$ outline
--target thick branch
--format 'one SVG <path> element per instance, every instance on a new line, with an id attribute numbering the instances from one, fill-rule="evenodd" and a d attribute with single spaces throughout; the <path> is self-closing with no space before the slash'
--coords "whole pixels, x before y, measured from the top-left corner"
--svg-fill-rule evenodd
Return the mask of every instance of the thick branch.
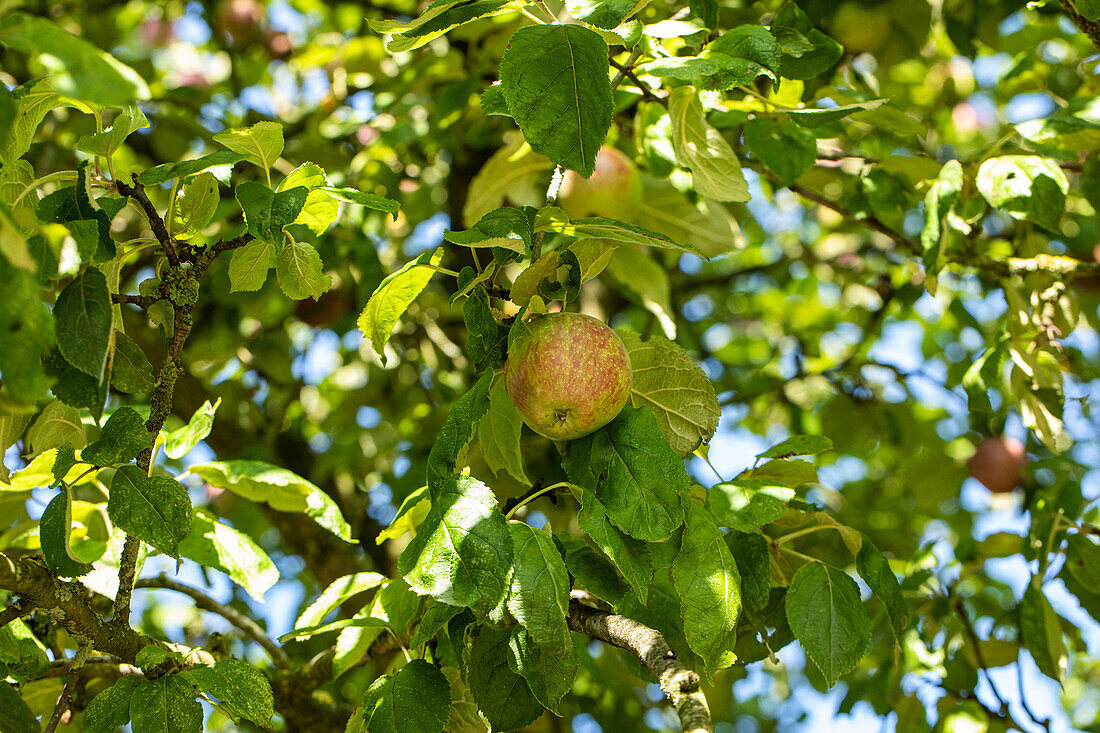
<path id="1" fill-rule="evenodd" d="M 1100 23 L 1085 18 L 1077 9 L 1073 0 L 1061 0 L 1061 5 L 1065 12 L 1070 16 L 1081 31 L 1087 35 L 1095 47 L 1100 49 Z"/>
<path id="2" fill-rule="evenodd" d="M 135 588 L 151 588 L 172 590 L 189 596 L 198 608 L 220 615 L 263 647 L 278 666 L 282 667 L 287 665 L 289 661 L 285 651 L 265 634 L 264 630 L 254 621 L 235 609 L 212 599 L 200 590 L 173 580 L 163 575 L 154 578 L 141 579 L 135 583 Z"/>
<path id="3" fill-rule="evenodd" d="M 697 673 L 684 667 L 659 632 L 628 618 L 590 607 L 575 599 L 570 600 L 568 620 L 570 629 L 632 652 L 658 679 L 662 690 L 670 700 L 679 716 L 684 733 L 708 733 L 713 731 L 708 704 L 699 687 L 700 679 Z"/>

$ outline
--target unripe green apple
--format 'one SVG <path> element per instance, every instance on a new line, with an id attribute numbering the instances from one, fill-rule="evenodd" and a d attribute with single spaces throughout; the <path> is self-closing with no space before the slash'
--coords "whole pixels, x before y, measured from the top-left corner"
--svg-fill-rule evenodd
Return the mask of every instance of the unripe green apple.
<path id="1" fill-rule="evenodd" d="M 1004 437 L 987 437 L 980 442 L 974 454 L 968 462 L 969 475 L 976 479 L 993 493 L 1009 493 L 1018 486 L 1022 477 L 1022 473 L 1027 461 L 1025 445 L 1016 439 Z"/>
<path id="2" fill-rule="evenodd" d="M 558 204 L 572 218 L 600 216 L 630 221 L 636 217 L 643 193 L 642 180 L 632 161 L 626 154 L 615 148 L 604 146 L 598 151 L 592 176 L 586 179 L 575 171 L 570 170 L 565 173 L 559 193 Z"/>
<path id="3" fill-rule="evenodd" d="M 632 374 L 629 355 L 621 339 L 607 324 L 593 317 L 575 313 L 555 313 L 539 317 L 530 323 L 530 337 L 514 343 L 505 366 L 505 389 L 524 422 L 542 436 L 558 441 L 570 440 L 583 436 L 603 426 L 615 418 L 627 403 L 632 385 Z"/>

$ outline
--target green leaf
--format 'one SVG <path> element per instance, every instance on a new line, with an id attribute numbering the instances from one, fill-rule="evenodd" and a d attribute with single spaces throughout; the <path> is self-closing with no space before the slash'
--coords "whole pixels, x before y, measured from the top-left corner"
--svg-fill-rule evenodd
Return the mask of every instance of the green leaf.
<path id="1" fill-rule="evenodd" d="M 632 15 L 648 4 L 648 0 L 566 0 L 565 5 L 570 15 L 581 22 L 606 30 L 612 30 L 621 25 Z"/>
<path id="2" fill-rule="evenodd" d="M 135 664 L 140 667 L 148 669 L 162 665 L 168 658 L 169 654 L 167 650 L 158 644 L 147 644 L 139 650 L 135 657 Z"/>
<path id="3" fill-rule="evenodd" d="M 53 310 L 56 327 L 58 347 L 68 363 L 98 380 L 103 378 L 113 334 L 111 300 L 104 275 L 97 269 L 87 268 L 62 290 L 58 297 Z"/>
<path id="4" fill-rule="evenodd" d="M 114 334 L 114 345 L 111 360 L 111 384 L 116 390 L 131 394 L 151 392 L 155 384 L 153 377 L 151 364 L 139 345 L 124 333 L 116 330 Z"/>
<path id="5" fill-rule="evenodd" d="M 627 406 L 616 419 L 596 432 L 571 442 L 562 465 L 573 482 L 596 494 L 611 521 L 633 537 L 652 542 L 663 542 L 682 524 L 684 517 L 681 495 L 689 490 L 690 482 L 680 458 L 671 449 L 659 429 L 653 413 L 646 409 Z"/>
<path id="6" fill-rule="evenodd" d="M 385 577 L 377 573 L 371 572 L 361 572 L 343 576 L 330 583 L 315 601 L 303 611 L 296 621 L 294 628 L 299 629 L 318 625 L 333 611 L 347 600 L 361 593 L 379 586 L 386 581 Z"/>
<path id="7" fill-rule="evenodd" d="M 467 680 L 478 707 L 495 730 L 508 731 L 525 728 L 541 715 L 544 708 L 533 694 L 524 678 L 512 670 L 510 664 L 512 657 L 509 630 L 482 625 L 470 648 Z"/>
<path id="8" fill-rule="evenodd" d="M 627 245 L 617 249 L 609 262 L 607 273 L 629 298 L 652 313 L 657 319 L 664 334 L 670 338 L 675 338 L 676 332 L 675 312 L 671 304 L 671 286 L 667 269 L 659 263 L 644 250 L 634 245 Z M 637 406 L 650 404 L 645 400 L 635 400 L 636 395 L 631 394 L 631 403 Z"/>
<path id="9" fill-rule="evenodd" d="M 531 207 L 502 207 L 494 210 L 484 215 L 472 228 L 462 231 L 445 230 L 443 239 L 454 244 L 472 247 L 501 247 L 523 254 L 529 254 L 532 242 L 535 209 Z"/>
<path id="10" fill-rule="evenodd" d="M 77 140 L 76 149 L 87 153 L 106 157 L 110 157 L 123 143 L 128 136 L 136 130 L 150 127 L 150 122 L 142 110 L 135 105 L 128 105 L 116 116 L 111 127 L 102 132 L 82 136 Z"/>
<path id="11" fill-rule="evenodd" d="M 475 0 L 471 2 L 462 2 L 458 0 L 436 0 L 417 18 L 408 21 L 392 20 L 369 20 L 372 29 L 381 33 L 392 33 L 393 37 L 386 45 L 386 50 L 392 53 L 407 52 L 420 47 L 441 36 L 452 29 L 473 21 L 513 11 L 523 6 L 514 0 Z"/>
<path id="12" fill-rule="evenodd" d="M 576 649 L 571 637 L 566 633 L 552 645 L 539 645 L 533 639 L 529 631 L 520 626 L 513 626 L 511 630 L 509 641 L 509 669 L 524 678 L 534 697 L 546 708 L 559 716 L 558 703 L 572 688 L 578 669 Z"/>
<path id="13" fill-rule="evenodd" d="M 547 185 L 554 163 L 546 157 L 534 153 L 518 131 L 514 130 L 504 134 L 505 146 L 495 152 L 471 181 L 462 213 L 462 220 L 466 226 L 471 226 L 483 216 L 496 209 L 507 205 L 540 207 L 544 205 Z"/>
<path id="14" fill-rule="evenodd" d="M 399 318 L 424 289 L 442 258 L 443 252 L 440 248 L 431 253 L 425 253 L 384 279 L 375 290 L 358 318 L 357 325 L 364 335 L 370 338 L 374 349 L 386 363 L 384 346 Z"/>
<path id="15" fill-rule="evenodd" d="M 507 394 L 502 379 L 493 388 L 490 394 L 489 410 L 478 423 L 477 432 L 483 458 L 490 469 L 496 474 L 504 469 L 522 484 L 530 485 L 531 481 L 524 472 L 520 440 L 522 428 L 522 419 Z"/>
<path id="16" fill-rule="evenodd" d="M 71 468 L 77 463 L 74 448 L 69 442 L 64 443 L 55 450 L 55 458 L 52 469 L 53 478 L 55 483 L 61 482 L 66 476 Z"/>
<path id="17" fill-rule="evenodd" d="M 1068 657 L 1059 617 L 1041 590 L 1033 584 L 1029 584 L 1019 605 L 1020 640 L 1032 656 L 1040 671 L 1060 683 L 1065 677 L 1068 665 Z"/>
<path id="18" fill-rule="evenodd" d="M 524 27 L 514 33 L 501 59 L 500 78 L 507 106 L 533 150 L 587 177 L 593 174 L 596 154 L 606 135 L 612 118 L 613 104 L 608 73 L 608 46 L 600 35 L 582 26 L 557 24 Z"/>
<path id="19" fill-rule="evenodd" d="M 724 538 L 737 566 L 741 582 L 741 600 L 744 608 L 761 610 L 767 605 L 772 584 L 771 577 L 769 542 L 763 535 L 755 533 L 743 533 L 732 529 Z"/>
<path id="20" fill-rule="evenodd" d="M 195 689 L 178 674 L 170 674 L 155 680 L 147 680 L 132 691 L 130 703 L 130 716 L 133 730 L 145 733 L 201 733 L 203 725 L 202 707 L 195 698 Z"/>
<path id="21" fill-rule="evenodd" d="M 471 441 L 474 424 L 485 415 L 490 406 L 490 387 L 493 377 L 492 372 L 486 371 L 474 386 L 455 402 L 443 424 L 429 453 L 427 471 L 427 480 L 429 496 L 435 501 L 438 497 L 439 487 L 449 485 L 464 453 L 467 445 Z"/>
<path id="22" fill-rule="evenodd" d="M 778 87 L 781 48 L 779 44 L 764 26 L 743 25 L 726 32 L 712 42 L 697 56 L 660 58 L 642 65 L 640 70 L 655 76 L 676 78 L 698 87 L 709 90 L 727 90 L 739 86 L 752 84 L 759 75 L 767 76 Z"/>
<path id="23" fill-rule="evenodd" d="M 1069 190 L 1069 181 L 1057 161 L 1036 156 L 1008 155 L 986 159 L 979 168 L 975 181 L 978 191 L 990 205 L 1001 208 L 1014 218 L 1030 220 L 1051 231 L 1058 232 L 1058 223 L 1065 208 L 1065 198 Z"/>
<path id="24" fill-rule="evenodd" d="M 218 521 L 215 517 L 200 509 L 193 513 L 191 532 L 179 544 L 179 554 L 206 567 L 221 571 L 237 584 L 243 588 L 258 602 L 262 602 L 264 593 L 279 580 L 279 570 L 261 547 L 247 535 Z"/>
<path id="25" fill-rule="evenodd" d="M 788 503 L 795 495 L 794 490 L 768 479 L 760 478 L 748 478 L 715 485 L 708 492 L 706 505 L 720 524 L 744 532 L 755 532 L 763 526 L 781 517 L 786 513 Z"/>
<path id="26" fill-rule="evenodd" d="M 563 555 L 568 572 L 587 590 L 597 597 L 609 603 L 614 607 L 618 607 L 630 587 L 613 563 L 599 551 L 593 549 L 580 538 L 566 532 L 559 531 L 554 533 L 554 539 Z"/>
<path id="27" fill-rule="evenodd" d="M 745 147 L 770 170 L 777 175 L 782 185 L 790 185 L 797 178 L 811 169 L 815 165 L 817 154 L 817 144 L 815 135 L 803 127 L 788 121 L 781 122 L 761 117 L 747 121 L 744 130 Z"/>
<path id="28" fill-rule="evenodd" d="M 711 438 L 717 428 L 721 412 L 713 387 L 704 373 L 681 346 L 659 335 L 654 335 L 644 342 L 636 332 L 619 332 L 630 356 L 633 378 L 630 401 L 634 407 L 648 406 L 656 416 L 658 426 L 674 451 L 683 457 L 689 455 L 703 443 Z"/>
<path id="29" fill-rule="evenodd" d="M 489 733 L 489 728 L 480 715 L 472 693 L 467 686 L 460 671 L 454 667 L 446 666 L 442 669 L 450 684 L 451 696 L 451 706 L 445 730 L 449 733 Z"/>
<path id="30" fill-rule="evenodd" d="M 511 113 L 508 109 L 501 84 L 497 82 L 485 89 L 482 93 L 480 99 L 480 105 L 483 113 L 488 116 L 495 115 L 499 115 L 511 117 Z"/>
<path id="31" fill-rule="evenodd" d="M 265 170 L 269 170 L 281 154 L 284 146 L 283 127 L 279 122 L 261 121 L 248 128 L 239 128 L 225 131 L 214 135 L 212 139 L 230 150 L 240 154 L 249 162 Z"/>
<path id="32" fill-rule="evenodd" d="M 415 632 L 410 642 L 410 647 L 417 647 L 430 641 L 447 628 L 451 619 L 465 610 L 433 600 L 429 604 L 418 624 Z"/>
<path id="33" fill-rule="evenodd" d="M 415 532 L 422 523 L 430 507 L 427 486 L 422 486 L 405 497 L 398 509 L 396 515 L 390 524 L 376 535 L 375 543 L 379 545 L 387 540 L 396 539 L 410 532 Z"/>
<path id="34" fill-rule="evenodd" d="M 888 99 L 874 99 L 866 101 L 826 108 L 805 108 L 787 111 L 788 118 L 802 126 L 812 130 L 837 122 L 851 114 L 865 110 L 874 110 L 887 103 Z"/>
<path id="35" fill-rule="evenodd" d="M 265 728 L 271 728 L 271 719 L 274 712 L 274 701 L 271 687 L 267 679 L 260 670 L 253 666 L 237 659 L 227 658 L 216 662 L 211 666 L 196 666 L 189 669 L 188 673 L 201 689 L 217 698 L 235 715 L 251 721 Z"/>
<path id="36" fill-rule="evenodd" d="M 479 371 L 489 368 L 496 368 L 503 364 L 505 357 L 507 332 L 498 322 L 489 303 L 486 291 L 482 288 L 474 288 L 463 305 L 463 318 L 469 334 L 466 344 L 466 352 L 474 363 L 475 370 Z"/>
<path id="37" fill-rule="evenodd" d="M 305 243 L 292 242 L 282 248 L 276 263 L 276 271 L 280 287 L 287 296 L 296 300 L 308 298 L 317 299 L 331 287 L 332 277 L 323 273 L 323 265 L 319 254 L 313 246 Z"/>
<path id="38" fill-rule="evenodd" d="M 276 193 L 262 183 L 247 181 L 236 186 L 234 194 L 243 211 L 249 233 L 260 240 L 282 246 L 286 239 L 284 227 L 294 222 L 300 213 L 308 195 L 308 189 L 302 186 Z"/>
<path id="39" fill-rule="evenodd" d="M 32 55 L 49 70 L 52 86 L 60 95 L 102 106 L 121 107 L 149 97 L 149 90 L 139 74 L 90 42 L 72 34 L 47 19 L 9 12 L 0 24 L 0 44 Z"/>
<path id="40" fill-rule="evenodd" d="M 784 459 L 797 456 L 816 455 L 833 449 L 833 442 L 825 436 L 811 435 L 795 435 L 757 455 L 757 459 Z"/>
<path id="41" fill-rule="evenodd" d="M 156 166 L 141 173 L 138 178 L 139 182 L 147 186 L 160 184 L 178 178 L 184 178 L 214 168 L 229 167 L 244 159 L 244 155 L 227 150 L 222 150 L 197 158 L 174 163 L 168 163 Z M 224 181 L 224 176 L 215 174 L 216 178 Z"/>
<path id="42" fill-rule="evenodd" d="M 187 491 L 177 480 L 166 477 L 151 477 L 135 465 L 124 465 L 117 470 L 112 481 L 108 506 L 108 513 L 112 521 L 123 530 L 149 544 L 159 551 L 175 558 L 179 557 L 178 543 L 192 532 L 192 507 Z"/>
<path id="43" fill-rule="evenodd" d="M 260 461 L 238 460 L 225 462 L 213 462 L 190 467 L 190 471 L 199 476 L 215 487 L 229 490 L 251 501 L 265 503 L 278 511 L 302 513 L 312 517 L 317 524 L 347 542 L 354 542 L 351 536 L 351 530 L 333 499 L 314 484 L 288 470 Z"/>
<path id="44" fill-rule="evenodd" d="M 857 556 L 857 570 L 860 576 L 867 584 L 875 595 L 881 599 L 887 611 L 896 643 L 900 644 L 902 635 L 908 625 L 909 617 L 909 610 L 896 577 L 893 572 L 885 555 L 876 547 L 868 536 L 864 535 L 862 545 Z"/>
<path id="45" fill-rule="evenodd" d="M 104 425 L 99 438 L 82 450 L 82 458 L 84 462 L 100 466 L 115 466 L 130 462 L 134 458 L 145 448 L 152 446 L 153 440 L 146 429 L 144 420 L 132 407 L 121 407 L 112 414 Z"/>
<path id="46" fill-rule="evenodd" d="M 375 596 L 371 605 L 361 610 L 353 617 L 356 621 L 364 624 L 364 628 L 346 628 L 338 636 L 333 664 L 334 675 L 339 676 L 361 659 L 384 628 L 389 628 L 400 641 L 408 639 L 409 629 L 421 606 L 421 599 L 403 579 L 397 579 L 386 583 Z"/>
<path id="47" fill-rule="evenodd" d="M 8 398 L 20 403 L 34 403 L 50 385 L 44 373 L 43 356 L 54 342 L 54 320 L 42 301 L 39 286 L 34 276 L 11 265 L 7 260 L 0 258 L 0 279 L 4 284 L 4 297 L 0 299 L 0 369 Z"/>
<path id="48" fill-rule="evenodd" d="M 102 414 L 102 409 L 107 400 L 108 380 L 99 381 L 70 365 L 57 348 L 53 347 L 46 354 L 43 360 L 43 372 L 56 380 L 51 388 L 54 395 L 64 403 L 74 407 L 88 407 L 97 420 Z M 0 360 L 0 369 L 2 369 L 2 360 Z"/>
<path id="49" fill-rule="evenodd" d="M 215 414 L 221 403 L 220 396 L 212 406 L 208 399 L 194 413 L 186 425 L 174 431 L 165 434 L 164 439 L 165 453 L 169 458 L 176 459 L 181 458 L 191 451 L 197 444 L 208 436 L 212 430 Z"/>
<path id="50" fill-rule="evenodd" d="M 1100 547 L 1090 539 L 1081 534 L 1071 534 L 1066 537 L 1067 547 L 1065 553 L 1065 569 L 1085 587 L 1100 592 Z"/>
<path id="51" fill-rule="evenodd" d="M 79 411 L 58 400 L 52 400 L 44 408 L 27 431 L 26 438 L 30 451 L 34 453 L 40 453 L 49 449 L 58 447 L 67 442 L 78 446 L 86 444 Z M 20 427 L 8 445 L 10 446 L 22 431 Z M 8 424 L 16 416 L 4 416 L 3 421 Z"/>
<path id="52" fill-rule="evenodd" d="M 399 569 L 411 588 L 422 595 L 431 595 L 439 601 L 456 606 L 469 606 L 480 614 L 485 614 L 500 602 L 508 588 L 512 557 L 512 540 L 503 515 L 498 511 L 496 498 L 491 490 L 479 481 L 467 476 L 453 476 L 439 486 L 430 511 L 417 534 L 400 556 Z"/>
<path id="53" fill-rule="evenodd" d="M 14 642 L 18 656 L 14 661 L 8 661 L 8 675 L 17 682 L 23 683 L 41 678 L 50 668 L 50 662 L 43 644 L 38 639 L 22 619 L 17 619 L 0 629 L 0 635 L 6 636 L 9 640 Z"/>
<path id="54" fill-rule="evenodd" d="M 67 488 L 63 487 L 57 496 L 49 503 L 41 516 L 39 534 L 43 556 L 47 564 L 54 573 L 61 577 L 79 577 L 87 574 L 93 569 L 91 565 L 80 561 L 73 553 L 70 543 L 70 536 L 72 524 L 71 498 Z"/>
<path id="55" fill-rule="evenodd" d="M 179 240 L 191 239 L 201 233 L 213 217 L 220 199 L 217 180 L 212 174 L 205 172 L 196 176 L 182 186 L 174 199 L 166 224 L 170 235 Z"/>
<path id="56" fill-rule="evenodd" d="M 534 643 L 546 647 L 560 647 L 567 636 L 566 616 L 568 612 L 570 586 L 567 569 L 549 533 L 521 522 L 513 521 L 507 525 L 512 540 L 514 567 L 507 604 L 512 616 L 525 627 Z"/>
<path id="57" fill-rule="evenodd" d="M 269 270 L 276 266 L 276 247 L 273 243 L 262 241 L 254 241 L 233 252 L 228 271 L 230 282 L 231 292 L 251 292 L 258 291 L 266 281 Z"/>
<path id="58" fill-rule="evenodd" d="M 60 105 L 72 106 L 55 93 L 50 78 L 30 80 L 12 90 L 12 99 L 15 104 L 15 114 L 8 134 L 0 137 L 0 160 L 4 161 L 6 169 L 28 151 L 40 122 L 49 111 Z M 10 202 L 15 197 L 3 197 Z M 30 178 L 34 178 L 32 170 Z"/>
<path id="59" fill-rule="evenodd" d="M 718 528 L 706 510 L 689 501 L 681 548 L 673 563 L 672 574 L 675 588 L 680 597 L 685 635 L 690 648 L 702 657 L 709 674 L 732 665 L 736 658 L 734 651 L 736 629 L 741 607 L 741 580 L 737 565 Z"/>
<path id="60" fill-rule="evenodd" d="M 809 657 L 823 674 L 828 685 L 835 685 L 840 676 L 854 669 L 870 645 L 871 636 L 869 619 L 860 599 L 858 584 L 842 571 L 819 562 L 813 562 L 805 565 L 795 573 L 786 597 L 786 615 L 791 629 Z"/>
<path id="61" fill-rule="evenodd" d="M 678 163 L 692 172 L 695 189 L 700 195 L 719 201 L 748 201 L 750 197 L 747 185 L 740 169 L 740 164 L 732 148 L 719 132 L 706 121 L 703 108 L 695 89 L 689 85 L 673 89 L 669 96 L 669 113 L 671 120 L 672 145 Z"/>
<path id="62" fill-rule="evenodd" d="M 363 702 L 368 730 L 372 733 L 440 733 L 446 724 L 451 700 L 449 683 L 441 671 L 422 659 L 415 659 L 404 666 L 395 674 L 381 677 L 375 680 L 365 693 Z"/>
<path id="63" fill-rule="evenodd" d="M 356 189 L 324 186 L 320 190 L 339 200 L 360 205 L 373 210 L 384 212 L 396 217 L 401 205 L 398 202 L 388 198 L 374 194 L 360 191 Z"/>
<path id="64" fill-rule="evenodd" d="M 113 684 L 96 695 L 84 712 L 83 723 L 85 733 L 116 733 L 117 729 L 130 722 L 130 703 L 134 689 L 146 683 L 142 677 L 133 675 L 119 677 Z"/>
<path id="65" fill-rule="evenodd" d="M 964 184 L 964 174 L 961 164 L 955 159 L 944 164 L 937 178 L 929 188 L 924 200 L 925 212 L 925 225 L 920 237 L 924 253 L 924 263 L 927 271 L 934 276 L 941 269 L 944 225 L 944 220 L 957 200 Z M 932 293 L 935 289 L 934 278 L 929 288 Z"/>
<path id="66" fill-rule="evenodd" d="M 595 543 L 611 560 L 618 568 L 640 598 L 645 600 L 653 573 L 653 565 L 647 545 L 622 532 L 610 522 L 605 508 L 591 491 L 583 491 L 581 501 L 581 510 L 578 517 L 579 528 L 590 536 Z"/>
<path id="67" fill-rule="evenodd" d="M 548 231 L 581 239 L 594 238 L 622 244 L 629 244 L 690 252 L 696 252 L 693 246 L 674 241 L 663 234 L 648 230 L 640 226 L 605 217 L 588 217 L 569 220 L 560 209 L 550 209 L 536 228 L 542 231 Z"/>
<path id="68" fill-rule="evenodd" d="M 782 58 L 782 76 L 789 79 L 805 80 L 814 78 L 833 67 L 843 56 L 843 47 L 833 39 L 814 27 L 806 15 L 793 0 L 788 0 L 776 15 L 772 22 L 772 33 L 778 37 L 790 38 L 794 31 L 801 36 L 797 49 L 797 55 L 785 49 Z M 806 49 L 805 44 L 810 45 L 812 49 Z M 788 46 L 792 52 L 796 50 Z"/>
<path id="69" fill-rule="evenodd" d="M 0 680 L 0 729 L 8 733 L 40 733 L 41 729 L 40 725 L 34 714 L 13 686 L 7 682 Z"/>

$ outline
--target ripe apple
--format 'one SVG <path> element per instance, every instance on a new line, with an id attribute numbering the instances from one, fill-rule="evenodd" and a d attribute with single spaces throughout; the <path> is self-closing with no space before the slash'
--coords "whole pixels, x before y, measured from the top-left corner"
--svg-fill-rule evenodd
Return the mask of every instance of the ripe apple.
<path id="1" fill-rule="evenodd" d="M 1011 493 L 1021 481 L 1023 470 L 1027 462 L 1026 452 L 1024 444 L 1014 438 L 1002 437 L 988 437 L 982 440 L 968 463 L 969 474 L 993 493 Z"/>
<path id="2" fill-rule="evenodd" d="M 272 59 L 285 61 L 292 55 L 293 49 L 293 44 L 289 35 L 285 32 L 269 30 L 264 34 L 264 43 L 269 55 Z"/>
<path id="3" fill-rule="evenodd" d="M 592 176 L 586 179 L 575 171 L 569 170 L 564 175 L 558 198 L 558 204 L 572 218 L 592 216 L 601 216 L 630 221 L 636 218 L 638 207 L 642 200 L 643 186 L 641 177 L 630 158 L 618 149 L 605 146 L 598 151 Z"/>
<path id="4" fill-rule="evenodd" d="M 524 422 L 537 433 L 553 440 L 572 440 L 592 432 L 614 419 L 627 403 L 632 385 L 632 374 L 629 355 L 621 339 L 607 324 L 593 317 L 570 312 L 543 315 L 530 323 L 531 336 L 513 345 L 505 366 L 505 389 Z"/>

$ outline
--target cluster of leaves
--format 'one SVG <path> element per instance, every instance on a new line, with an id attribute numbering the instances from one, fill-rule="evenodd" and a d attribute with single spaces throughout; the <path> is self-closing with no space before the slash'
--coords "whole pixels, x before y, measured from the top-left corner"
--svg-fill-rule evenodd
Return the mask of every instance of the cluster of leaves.
<path id="1" fill-rule="evenodd" d="M 1088 314 L 1068 280 L 1096 229 L 1098 173 L 1095 114 L 1085 102 L 1011 129 L 1012 152 L 977 135 L 957 141 L 960 157 L 941 164 L 918 139 L 933 122 L 912 115 L 920 95 L 909 87 L 887 91 L 826 32 L 813 2 L 733 11 L 707 1 L 672 9 L 603 0 L 568 0 L 559 16 L 540 3 L 437 0 L 408 20 L 369 19 L 393 60 L 367 34 L 352 40 L 341 63 L 381 78 L 397 58 L 411 81 L 452 38 L 491 38 L 493 51 L 431 111 L 432 129 L 448 129 L 462 151 L 461 118 L 492 141 L 453 208 L 441 245 L 385 270 L 362 234 L 435 210 L 431 195 L 410 195 L 406 210 L 347 175 L 345 148 L 314 156 L 270 120 L 216 132 L 184 128 L 211 152 L 153 166 L 134 163 L 142 137 L 182 123 L 166 111 L 150 125 L 148 82 L 107 53 L 42 18 L 12 14 L 0 25 L 0 43 L 23 54 L 48 54 L 52 74 L 0 92 L 0 274 L 9 287 L 0 303 L 1 445 L 18 445 L 26 464 L 0 484 L 0 507 L 49 494 L 39 519 L 21 513 L 0 539 L 3 552 L 40 551 L 52 572 L 114 598 L 126 573 L 126 544 L 159 554 L 223 572 L 256 601 L 280 578 L 258 511 L 302 516 L 350 557 L 353 534 L 395 563 L 314 573 L 319 592 L 280 641 L 299 656 L 331 646 L 331 679 L 353 679 L 348 730 L 486 731 L 524 728 L 548 710 L 559 715 L 595 661 L 569 624 L 573 593 L 662 633 L 678 657 L 716 682 L 798 641 L 826 686 L 849 680 L 848 704 L 863 696 L 884 712 L 916 702 L 885 670 L 928 672 L 948 693 L 941 710 L 1007 716 L 972 704 L 980 670 L 1028 652 L 1043 673 L 1060 681 L 1069 673 L 1065 633 L 1082 646 L 1043 592 L 1053 572 L 1094 617 L 1100 556 L 1070 458 L 1065 372 L 1089 379 L 1094 368 L 1065 340 Z M 1017 554 L 1036 563 L 1021 599 L 987 579 L 972 605 L 995 617 L 999 637 L 977 638 L 962 593 L 946 590 L 913 540 L 947 497 L 910 488 L 934 481 L 955 493 L 960 477 L 932 410 L 907 412 L 862 371 L 864 348 L 892 305 L 965 292 L 965 267 L 998 279 L 1009 311 L 990 328 L 953 299 L 941 328 L 990 336 L 952 360 L 944 384 L 969 407 L 965 432 L 998 434 L 1013 408 L 1058 477 L 1028 486 L 1029 537 L 1010 535 L 955 549 L 960 564 Z M 289 363 L 282 296 L 314 305 L 351 282 L 363 337 L 379 404 L 398 405 L 377 438 L 347 440 L 320 476 L 390 475 L 401 499 L 384 531 L 355 531 L 339 479 L 322 488 L 252 445 L 186 468 L 212 491 L 228 490 L 235 519 L 194 507 L 174 462 L 218 438 L 214 418 L 255 426 L 257 402 L 277 416 L 267 442 L 292 418 L 337 435 L 354 423 L 331 406 L 354 393 L 337 380 L 286 399 L 235 392 L 231 417 L 209 400 L 173 429 L 164 428 L 180 380 L 215 376 L 243 358 L 271 384 Z M 635 377 L 630 404 L 611 424 L 558 450 L 526 433 L 497 376 L 510 347 L 555 302 L 593 304 L 601 284 L 615 290 Z M 208 665 L 154 643 L 129 660 L 146 671 L 103 688 L 83 713 L 84 730 L 202 726 L 200 698 L 228 717 L 272 726 L 279 670 L 221 653 Z M 601 145 L 629 149 L 643 170 L 643 196 L 625 217 L 571 216 L 552 199 L 562 171 L 592 174 Z M 753 405 L 754 428 L 783 422 L 789 435 L 731 480 L 704 487 L 684 459 L 705 456 L 721 415 L 720 400 Z M 37 730 L 36 684 L 53 695 L 44 645 L 19 619 L 0 629 L 0 669 L 15 685 L 0 682 L 8 728 Z M 788 188 L 840 215 L 819 242 L 773 244 L 745 202 Z M 848 302 L 870 311 L 860 341 L 839 360 L 817 344 L 849 316 L 792 273 L 843 270 L 842 254 L 866 264 L 838 278 Z M 705 269 L 700 297 L 758 328 L 720 342 L 684 320 L 680 256 Z M 82 153 L 69 169 L 34 170 L 36 131 L 69 107 L 95 126 L 57 145 Z M 395 149 L 421 156 L 403 170 L 436 165 L 433 135 L 404 131 L 373 145 L 361 172 L 391 176 Z M 848 507 L 824 492 L 813 462 L 856 455 L 868 469 Z M 954 52 L 971 36 L 990 43 L 989 17 L 968 16 L 953 5 L 933 25 L 938 42 Z M 1068 99 L 1088 97 L 1030 57 L 1026 39 L 1005 83 L 1049 85 Z M 541 497 L 555 499 L 549 527 L 519 521 Z M 363 677 L 366 659 L 404 651 L 377 678 Z M 432 395 L 418 404 L 381 402 L 420 388 Z M 797 352 L 759 347 L 796 332 Z M 415 454 L 410 468 L 387 466 L 387 451 Z M 928 10 L 897 9 L 914 25 L 929 27 Z M 625 668 L 647 682 L 652 675 L 627 654 Z M 308 63 L 334 63 L 321 43 Z M 116 232 L 137 226 L 142 236 L 119 242 Z M 194 361 L 180 352 L 193 330 Z M 150 325 L 168 342 L 150 347 Z"/>

